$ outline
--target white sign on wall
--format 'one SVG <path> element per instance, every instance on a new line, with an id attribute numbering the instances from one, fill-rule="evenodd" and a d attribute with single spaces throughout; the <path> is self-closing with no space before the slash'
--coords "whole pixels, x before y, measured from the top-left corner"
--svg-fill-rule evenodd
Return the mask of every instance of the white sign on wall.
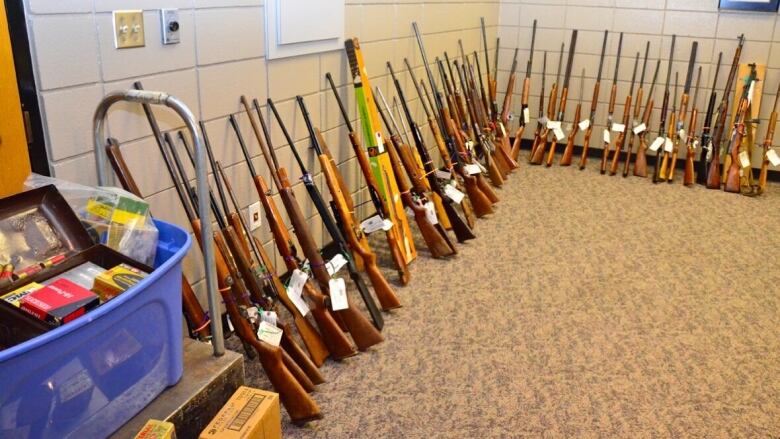
<path id="1" fill-rule="evenodd" d="M 267 0 L 265 9 L 267 57 L 271 59 L 282 58 L 326 51 L 343 49 L 344 33 L 344 0 Z"/>

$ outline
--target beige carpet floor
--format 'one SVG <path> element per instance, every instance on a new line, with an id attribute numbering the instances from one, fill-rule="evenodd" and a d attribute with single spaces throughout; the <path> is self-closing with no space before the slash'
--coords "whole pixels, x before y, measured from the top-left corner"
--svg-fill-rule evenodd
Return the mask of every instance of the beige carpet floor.
<path id="1" fill-rule="evenodd" d="M 314 394 L 326 418 L 297 429 L 284 417 L 284 433 L 287 438 L 636 437 L 780 437 L 780 269 L 777 256 L 780 245 L 780 186 L 773 184 L 765 197 L 751 198 L 679 184 L 654 185 L 645 179 L 600 176 L 593 162 L 589 170 L 521 166 L 499 192 L 501 199 L 497 213 L 477 222 L 477 239 L 458 246 L 459 254 L 451 260 L 433 260 L 424 250 L 412 265 L 412 283 L 396 289 L 405 306 L 387 317 L 384 344 L 341 363 L 328 361 L 322 370 L 328 381 Z M 250 364 L 246 374 L 251 385 L 269 387 L 258 365 Z"/>

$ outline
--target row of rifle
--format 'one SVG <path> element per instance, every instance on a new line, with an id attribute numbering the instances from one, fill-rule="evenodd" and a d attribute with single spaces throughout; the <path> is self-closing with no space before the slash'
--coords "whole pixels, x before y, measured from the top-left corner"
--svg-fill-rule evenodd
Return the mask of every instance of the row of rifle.
<path id="1" fill-rule="evenodd" d="M 649 125 L 654 103 L 653 94 L 662 60 L 658 59 L 643 110 L 642 105 L 650 42 L 646 44 L 638 88 L 634 94 L 641 53 L 636 53 L 631 82 L 624 104 L 622 118 L 619 122 L 615 120 L 618 78 L 623 39 L 620 33 L 603 137 L 600 173 L 618 174 L 621 156 L 624 160 L 622 175 L 627 178 L 633 162 L 633 175 L 646 178 L 648 174 L 647 151 L 654 152 L 652 182 L 674 182 L 676 165 L 681 148 L 685 148 L 684 185 L 702 184 L 708 188 L 753 195 L 765 192 L 770 161 L 776 165 L 780 160 L 772 145 L 777 116 L 777 104 L 780 94 L 779 85 L 763 146 L 761 167 L 757 187 L 751 187 L 745 174 L 753 171 L 747 148 L 743 148 L 743 142 L 750 119 L 752 96 L 757 78 L 755 65 L 751 64 L 751 73 L 744 81 L 731 132 L 726 130 L 731 92 L 736 80 L 745 36 L 740 36 L 720 104 L 716 110 L 718 76 L 722 58 L 719 54 L 701 134 L 697 136 L 699 112 L 697 106 L 702 67 L 698 68 L 692 102 L 690 95 L 697 54 L 698 42 L 692 44 L 682 95 L 678 101 L 678 73 L 671 88 L 672 64 L 676 38 L 673 34 L 666 72 L 666 79 L 657 138 L 648 144 Z M 564 48 L 562 43 L 555 81 L 550 92 L 546 114 L 544 108 L 547 55 L 545 51 L 537 125 L 528 159 L 529 164 L 551 166 L 555 158 L 557 143 L 567 142 L 558 165 L 570 167 L 576 138 L 580 131 L 585 131 L 579 169 L 586 167 L 599 96 L 608 32 L 604 32 L 598 71 L 593 91 L 589 117 L 581 120 L 581 103 L 578 103 L 568 137 L 562 128 L 578 31 L 573 30 L 559 103 L 559 84 Z M 522 97 L 522 111 L 512 150 L 512 158 L 517 160 L 525 125 L 529 122 L 528 101 L 531 66 L 536 25 L 534 21 L 531 49 Z M 516 62 L 510 74 L 507 96 L 512 94 Z M 721 166 L 721 147 L 726 141 L 725 160 Z"/>
<path id="2" fill-rule="evenodd" d="M 209 190 L 212 218 L 198 218 L 197 199 L 185 162 L 195 165 L 192 148 L 183 132 L 162 132 L 150 107 L 144 104 L 144 111 L 182 207 L 201 248 L 201 221 L 216 221 L 214 236 L 218 288 L 227 314 L 223 318 L 231 333 L 238 336 L 249 359 L 258 359 L 292 421 L 299 425 L 323 416 L 310 393 L 325 380 L 318 368 L 329 358 L 343 360 L 382 342 L 383 312 L 401 307 L 401 302 L 377 264 L 377 257 L 369 245 L 367 233 L 383 230 L 401 285 L 410 282 L 408 264 L 416 253 L 407 222 L 407 210 L 414 220 L 431 257 L 446 258 L 458 253 L 449 232 L 461 243 L 474 238 L 475 219 L 491 213 L 499 200 L 492 186 L 499 187 L 517 165 L 511 157 L 511 146 L 504 125 L 508 100 L 500 114 L 496 102 L 496 79 L 487 64 L 488 86 L 486 90 L 477 53 L 467 56 L 460 43 L 460 61 L 435 59 L 442 86 L 437 85 L 417 24 L 412 23 L 429 81 L 418 81 L 408 60 L 403 60 L 425 112 L 436 147 L 428 147 L 391 63 L 387 63 L 397 95 L 389 102 L 380 89 L 371 87 L 357 38 L 345 42 L 362 132 L 355 131 L 330 73 L 325 75 L 336 99 L 376 215 L 362 222 L 356 217 L 357 205 L 351 197 L 358 188 L 348 187 L 322 135 L 310 118 L 303 96 L 295 97 L 330 194 L 327 200 L 320 192 L 271 98 L 266 102 L 272 116 L 267 123 L 259 102 L 241 95 L 240 102 L 273 180 L 273 184 L 297 239 L 295 244 L 272 194 L 272 188 L 256 170 L 236 113 L 228 118 L 242 153 L 289 280 L 277 268 L 240 213 L 241 207 L 223 165 L 215 159 L 204 121 L 200 125 L 216 192 Z M 336 256 L 326 261 L 293 190 L 288 171 L 280 165 L 270 133 L 270 120 L 275 120 L 300 167 L 304 187 L 335 248 Z M 191 336 L 209 341 L 211 317 L 202 309 L 188 280 L 182 275 L 183 309 Z M 106 150 L 118 180 L 125 189 L 141 196 L 116 139 L 109 139 Z M 367 316 L 349 300 L 346 284 L 337 274 L 344 265 L 364 304 Z M 429 151 L 437 151 L 442 166 L 436 166 Z M 482 34 L 488 63 L 487 42 L 483 19 Z M 367 274 L 373 293 L 363 279 L 361 272 Z M 303 345 L 293 335 L 293 326 Z"/>

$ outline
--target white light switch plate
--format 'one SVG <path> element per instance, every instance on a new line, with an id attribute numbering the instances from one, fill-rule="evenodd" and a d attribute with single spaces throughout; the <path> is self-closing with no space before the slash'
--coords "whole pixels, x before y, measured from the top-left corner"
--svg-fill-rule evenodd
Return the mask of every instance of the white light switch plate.
<path id="1" fill-rule="evenodd" d="M 258 229 L 262 223 L 262 214 L 260 204 L 258 201 L 248 206 L 248 215 L 249 219 L 248 224 L 251 231 Z"/>
<path id="2" fill-rule="evenodd" d="M 113 15 L 115 46 L 116 49 L 139 47 L 145 47 L 145 41 L 143 10 L 120 10 L 113 11 Z"/>

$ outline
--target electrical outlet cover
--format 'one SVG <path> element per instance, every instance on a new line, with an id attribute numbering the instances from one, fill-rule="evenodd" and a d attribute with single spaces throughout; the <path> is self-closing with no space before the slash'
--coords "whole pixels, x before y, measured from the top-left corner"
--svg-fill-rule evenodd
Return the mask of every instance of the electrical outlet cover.
<path id="1" fill-rule="evenodd" d="M 119 10 L 113 11 L 114 33 L 115 41 L 114 41 L 116 49 L 139 47 L 145 47 L 144 19 L 142 10 Z"/>
<path id="2" fill-rule="evenodd" d="M 248 222 L 250 230 L 254 231 L 260 227 L 262 223 L 262 216 L 261 207 L 259 202 L 256 202 L 248 206 Z"/>

